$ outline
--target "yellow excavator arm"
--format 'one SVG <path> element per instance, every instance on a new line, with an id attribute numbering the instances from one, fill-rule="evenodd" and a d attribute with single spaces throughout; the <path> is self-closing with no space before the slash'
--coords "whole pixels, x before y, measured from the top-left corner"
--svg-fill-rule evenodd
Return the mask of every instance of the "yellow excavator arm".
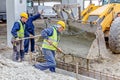
<path id="1" fill-rule="evenodd" d="M 90 13 L 89 14 L 88 16 L 88 21 L 92 22 L 96 22 L 100 24 L 102 26 L 102 30 L 103 32 L 107 30 L 109 30 L 111 24 L 113 19 L 114 19 L 116 13 L 120 11 L 120 4 L 114 3 L 110 4 L 108 4 L 100 7 Z M 92 15 L 92 21 L 90 20 L 89 19 Z M 98 17 L 96 18 L 98 19 L 95 18 L 95 21 L 94 18 L 94 17 Z"/>
<path id="2" fill-rule="evenodd" d="M 90 4 L 88 7 L 81 12 L 82 21 L 85 22 L 88 20 L 89 14 L 91 12 L 95 10 L 99 7 L 101 6 L 95 6 L 95 4 Z"/>

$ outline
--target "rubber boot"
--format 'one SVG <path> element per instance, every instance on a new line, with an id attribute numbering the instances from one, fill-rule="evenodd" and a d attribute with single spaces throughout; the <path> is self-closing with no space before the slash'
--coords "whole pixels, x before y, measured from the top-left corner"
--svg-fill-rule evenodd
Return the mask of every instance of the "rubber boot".
<path id="1" fill-rule="evenodd" d="M 17 52 L 17 47 L 15 46 L 13 46 L 13 51 L 12 60 L 14 61 L 18 61 L 19 57 L 20 56 L 18 50 Z"/>
<path id="2" fill-rule="evenodd" d="M 21 60 L 19 61 L 24 61 L 24 51 L 22 50 L 20 50 L 20 58 Z"/>

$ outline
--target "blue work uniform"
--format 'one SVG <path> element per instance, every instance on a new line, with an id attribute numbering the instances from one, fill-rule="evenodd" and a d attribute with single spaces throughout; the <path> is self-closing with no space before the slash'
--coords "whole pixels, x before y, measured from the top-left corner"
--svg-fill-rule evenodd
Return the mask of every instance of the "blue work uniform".
<path id="1" fill-rule="evenodd" d="M 42 46 L 42 53 L 43 53 L 45 59 L 46 59 L 46 62 L 42 63 L 35 64 L 34 67 L 41 70 L 46 70 L 46 69 L 49 69 L 51 72 L 55 72 L 55 68 L 56 68 L 55 53 L 56 50 L 52 50 L 52 49 L 45 48 Z M 54 26 L 53 27 L 47 28 L 46 29 L 42 30 L 41 34 L 45 41 L 45 39 L 49 39 L 50 38 L 50 36 L 53 36 L 55 29 L 57 33 L 57 40 L 59 40 L 58 38 L 59 38 L 60 33 L 57 31 L 57 28 Z M 44 44 L 44 42 L 43 43 Z M 54 28 L 53 27 L 54 27 Z"/>
<path id="2" fill-rule="evenodd" d="M 36 15 L 29 17 L 26 23 L 25 32 L 25 37 L 29 37 L 30 34 L 34 36 L 35 34 L 35 30 L 34 32 L 35 27 L 34 26 L 33 21 L 39 18 L 40 18 L 40 14 L 36 14 Z M 34 39 L 26 39 L 24 42 L 24 52 L 27 53 L 28 53 L 29 47 L 29 40 L 31 43 L 31 52 L 34 52 L 35 48 L 34 47 L 35 43 Z"/>
<path id="3" fill-rule="evenodd" d="M 16 38 L 23 38 L 24 37 L 24 33 L 25 23 L 24 23 L 20 20 L 16 22 L 15 21 L 13 28 L 12 27 L 11 33 L 13 36 L 13 38 L 11 42 L 12 42 L 13 46 L 13 56 L 12 56 L 14 61 L 18 60 L 19 59 L 22 61 L 24 58 L 23 43 L 23 40 L 15 41 L 13 40 Z"/>

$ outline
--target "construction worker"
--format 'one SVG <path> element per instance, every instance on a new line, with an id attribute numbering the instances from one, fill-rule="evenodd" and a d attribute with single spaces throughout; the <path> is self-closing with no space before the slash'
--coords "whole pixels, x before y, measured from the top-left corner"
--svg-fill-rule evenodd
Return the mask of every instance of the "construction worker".
<path id="1" fill-rule="evenodd" d="M 28 18 L 28 16 L 26 12 L 22 12 L 20 15 L 21 19 L 14 23 L 13 27 L 11 31 L 11 33 L 13 36 L 12 42 L 13 46 L 13 60 L 16 61 L 22 61 L 24 59 L 24 55 L 23 44 L 23 40 L 19 40 L 19 39 L 24 37 L 24 34 L 25 24 Z"/>
<path id="2" fill-rule="evenodd" d="M 26 23 L 25 32 L 25 37 L 31 37 L 35 35 L 34 27 L 35 29 L 33 22 L 34 21 L 39 18 L 40 18 L 41 15 L 43 11 L 42 11 L 37 14 L 33 16 L 29 17 Z M 27 54 L 29 49 L 29 41 L 31 44 L 31 52 L 35 52 L 35 46 L 34 48 L 35 43 L 34 38 L 30 38 L 32 39 L 26 39 L 24 42 L 24 50 L 25 54 Z"/>
<path id="3" fill-rule="evenodd" d="M 57 49 L 53 46 L 56 46 L 57 47 L 60 37 L 59 37 L 61 32 L 64 30 L 65 30 L 66 27 L 64 22 L 63 21 L 59 21 L 56 23 L 58 24 L 51 27 L 45 29 L 41 31 L 41 35 L 44 39 L 42 46 L 42 52 L 44 56 L 44 57 L 46 60 L 46 62 L 42 63 L 38 63 L 33 66 L 38 69 L 43 70 L 49 69 L 51 72 L 55 72 L 56 63 L 55 58 L 55 52 Z M 61 49 L 58 50 L 61 51 Z"/>

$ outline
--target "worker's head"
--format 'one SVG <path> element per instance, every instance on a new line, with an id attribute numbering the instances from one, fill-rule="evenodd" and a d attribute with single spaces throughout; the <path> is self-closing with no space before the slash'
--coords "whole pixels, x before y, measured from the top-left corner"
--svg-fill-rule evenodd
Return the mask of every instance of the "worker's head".
<path id="1" fill-rule="evenodd" d="M 120 17 L 120 12 L 118 12 L 117 15 L 117 17 Z"/>
<path id="2" fill-rule="evenodd" d="M 25 22 L 26 22 L 28 18 L 28 14 L 26 12 L 22 12 L 20 15 L 22 21 Z"/>
<path id="3" fill-rule="evenodd" d="M 61 32 L 66 29 L 66 26 L 64 21 L 58 21 L 57 23 L 58 27 L 58 31 Z"/>

